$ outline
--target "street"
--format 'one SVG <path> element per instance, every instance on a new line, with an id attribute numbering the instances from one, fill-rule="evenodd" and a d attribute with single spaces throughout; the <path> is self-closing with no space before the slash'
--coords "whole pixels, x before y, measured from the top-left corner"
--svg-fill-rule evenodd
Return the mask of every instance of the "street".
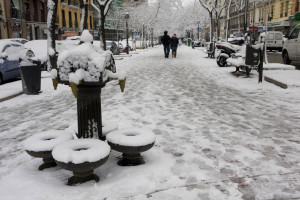
<path id="1" fill-rule="evenodd" d="M 183 46 L 178 49 L 178 57 L 174 59 L 163 59 L 163 47 L 159 46 L 131 57 L 116 61 L 117 69 L 127 71 L 127 79 L 125 93 L 120 93 L 119 87 L 110 82 L 102 91 L 102 111 L 104 120 L 111 119 L 119 121 L 120 127 L 130 126 L 147 128 L 153 131 L 157 137 L 155 147 L 145 154 L 146 160 L 144 167 L 136 167 L 133 171 L 128 168 L 116 167 L 116 153 L 112 154 L 108 163 L 96 171 L 101 177 L 101 181 L 89 189 L 89 199 L 117 198 L 126 198 L 143 199 L 147 194 L 150 199 L 163 199 L 167 196 L 173 199 L 189 194 L 193 200 L 200 196 L 205 199 L 291 199 L 300 196 L 300 156 L 300 126 L 299 122 L 300 116 L 299 98 L 295 93 L 260 89 L 242 90 L 219 81 L 224 78 L 242 82 L 251 80 L 238 79 L 230 74 L 230 69 L 218 68 L 215 60 L 206 58 L 206 53 Z M 50 78 L 43 87 L 44 92 L 34 97 L 25 95 L 0 103 L 1 116 L 0 129 L 1 134 L 0 147 L 0 193 L 9 199 L 42 199 L 38 192 L 34 193 L 29 189 L 35 186 L 54 199 L 66 196 L 70 199 L 80 199 L 77 195 L 85 193 L 86 187 L 93 183 L 76 187 L 76 191 L 63 184 L 69 173 L 57 168 L 53 170 L 46 170 L 42 173 L 33 173 L 41 161 L 30 157 L 23 149 L 22 141 L 35 133 L 51 129 L 66 130 L 76 122 L 76 101 L 67 86 L 59 85 L 57 92 L 51 89 Z M 39 175 L 47 181 L 34 181 L 30 179 L 38 179 Z M 9 193 L 13 187 L 19 193 Z M 24 176 L 19 176 L 29 170 L 32 172 Z M 220 74 L 216 74 L 212 69 L 219 70 Z M 143 168 L 147 169 L 146 179 Z M 135 180 L 144 180 L 138 184 Z M 23 184 L 15 184 L 21 180 Z M 131 172 L 130 176 L 123 175 Z"/>
<path id="2" fill-rule="evenodd" d="M 282 53 L 277 51 L 273 51 L 271 52 L 269 51 L 267 52 L 268 58 L 269 63 L 282 63 L 283 65 Z M 300 62 L 292 62 L 291 65 L 293 65 L 297 68 L 296 69 L 300 70 Z"/>

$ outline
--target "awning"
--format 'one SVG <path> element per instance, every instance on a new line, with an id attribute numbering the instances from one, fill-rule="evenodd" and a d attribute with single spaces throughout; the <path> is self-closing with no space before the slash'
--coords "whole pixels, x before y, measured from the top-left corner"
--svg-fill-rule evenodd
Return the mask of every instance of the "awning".
<path id="1" fill-rule="evenodd" d="M 290 21 L 278 21 L 276 22 L 272 22 L 271 25 L 273 27 L 288 26 L 290 26 Z"/>

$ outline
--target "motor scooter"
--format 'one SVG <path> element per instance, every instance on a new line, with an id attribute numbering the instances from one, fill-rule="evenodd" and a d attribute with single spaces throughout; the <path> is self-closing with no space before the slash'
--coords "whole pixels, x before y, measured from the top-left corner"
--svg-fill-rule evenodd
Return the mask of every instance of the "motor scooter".
<path id="1" fill-rule="evenodd" d="M 233 45 L 227 42 L 221 42 L 216 44 L 216 47 L 219 51 L 220 52 L 218 56 L 217 57 L 217 63 L 220 67 L 224 67 L 228 65 L 227 64 L 226 60 L 230 57 L 231 57 L 233 53 L 237 53 L 241 48 L 241 46 L 235 45 Z"/>

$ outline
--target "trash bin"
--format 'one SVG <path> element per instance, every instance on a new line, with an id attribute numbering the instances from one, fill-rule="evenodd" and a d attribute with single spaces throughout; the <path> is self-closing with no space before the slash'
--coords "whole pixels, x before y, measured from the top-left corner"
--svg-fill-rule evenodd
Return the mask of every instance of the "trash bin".
<path id="1" fill-rule="evenodd" d="M 188 46 L 191 46 L 191 38 L 188 38 Z"/>
<path id="2" fill-rule="evenodd" d="M 20 68 L 22 83 L 23 92 L 24 94 L 33 95 L 38 94 L 40 93 L 41 83 L 41 68 L 40 64 L 42 64 L 38 61 L 31 61 L 33 62 L 25 61 L 21 61 L 20 64 Z"/>
<path id="3" fill-rule="evenodd" d="M 254 47 L 250 45 L 246 45 L 246 50 L 245 63 L 246 65 L 255 66 L 259 64 L 260 60 L 260 48 L 254 48 Z"/>

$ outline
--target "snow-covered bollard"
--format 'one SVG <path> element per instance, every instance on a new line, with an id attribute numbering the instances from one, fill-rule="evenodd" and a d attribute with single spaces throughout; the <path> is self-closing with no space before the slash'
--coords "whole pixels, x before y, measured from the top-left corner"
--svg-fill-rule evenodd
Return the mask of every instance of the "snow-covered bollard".
<path id="1" fill-rule="evenodd" d="M 58 165 L 64 169 L 72 171 L 74 176 L 68 179 L 68 185 L 74 185 L 79 183 L 83 183 L 92 180 L 99 181 L 99 177 L 93 173 L 94 169 L 104 164 L 107 160 L 109 156 L 110 151 L 110 147 L 107 143 L 100 140 L 92 139 L 77 139 L 79 140 L 68 141 L 59 145 L 55 147 L 52 153 L 53 157 Z"/>
<path id="2" fill-rule="evenodd" d="M 93 45 L 93 38 L 88 30 L 84 30 L 81 36 L 79 45 L 70 50 L 61 53 L 58 58 L 57 69 L 52 69 L 51 74 L 52 79 L 57 79 L 59 83 L 69 85 L 72 89 L 73 94 L 77 99 L 78 132 L 78 138 L 94 138 L 103 139 L 102 133 L 101 108 L 101 90 L 106 84 L 114 73 L 116 73 L 116 68 L 112 53 L 109 51 L 105 51 L 100 48 Z"/>
<path id="3" fill-rule="evenodd" d="M 145 162 L 141 155 L 141 152 L 144 152 L 148 150 L 154 146 L 155 140 L 156 137 L 154 133 L 148 130 L 144 129 L 137 128 L 134 128 L 130 129 L 122 129 L 110 132 L 111 133 L 107 134 L 106 139 L 113 150 L 123 153 L 122 155 L 123 157 L 119 162 L 118 160 L 118 165 L 125 166 L 132 166 L 144 164 Z"/>
<path id="4" fill-rule="evenodd" d="M 63 131 L 49 130 L 51 131 L 42 132 L 38 134 L 34 135 L 30 137 L 24 141 L 24 147 L 27 153 L 32 156 L 35 157 L 39 158 L 43 158 L 43 164 L 39 166 L 39 170 L 56 166 L 56 165 L 55 161 L 52 156 L 52 151 L 56 145 L 57 145 L 64 142 L 69 140 L 73 140 L 73 135 L 70 133 Z"/>

